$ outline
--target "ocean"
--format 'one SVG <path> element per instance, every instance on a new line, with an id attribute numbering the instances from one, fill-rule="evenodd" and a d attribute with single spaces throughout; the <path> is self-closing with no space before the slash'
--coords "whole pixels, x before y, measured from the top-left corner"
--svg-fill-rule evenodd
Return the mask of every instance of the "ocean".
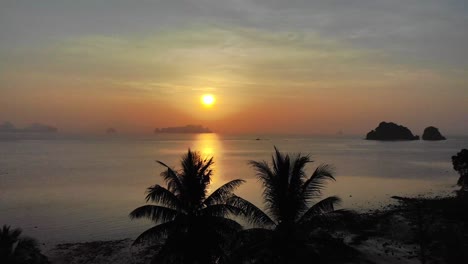
<path id="1" fill-rule="evenodd" d="M 275 146 L 284 152 L 309 154 L 315 162 L 308 165 L 307 171 L 310 175 L 318 164 L 325 163 L 335 166 L 336 182 L 329 182 L 323 196 L 338 195 L 344 200 L 340 207 L 360 211 L 377 208 L 392 202 L 391 196 L 444 195 L 453 193 L 458 176 L 452 168 L 451 157 L 464 148 L 468 148 L 468 137 L 451 137 L 446 141 L 433 142 L 423 141 L 406 141 L 390 142 L 366 141 L 359 137 L 267 136 L 236 136 L 226 136 L 214 134 L 182 135 L 174 134 L 132 139 L 116 137 L 77 139 L 30 140 L 0 141 L 0 225 L 6 224 L 22 228 L 25 234 L 36 238 L 46 245 L 69 242 L 134 238 L 152 224 L 147 220 L 130 220 L 128 215 L 131 210 L 145 203 L 145 189 L 151 185 L 164 183 L 159 175 L 163 168 L 154 161 L 160 160 L 171 166 L 179 167 L 180 158 L 189 148 L 199 151 L 206 156 L 215 156 L 214 176 L 211 187 L 216 188 L 230 180 L 243 178 L 247 182 L 235 192 L 262 208 L 262 190 L 253 170 L 248 164 L 249 160 L 270 160 Z"/>

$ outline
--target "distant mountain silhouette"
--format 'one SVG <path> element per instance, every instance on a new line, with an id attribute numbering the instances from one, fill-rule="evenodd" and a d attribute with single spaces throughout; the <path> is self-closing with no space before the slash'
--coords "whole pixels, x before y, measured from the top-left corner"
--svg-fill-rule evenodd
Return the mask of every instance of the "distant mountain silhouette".
<path id="1" fill-rule="evenodd" d="M 0 124 L 0 132 L 14 132 L 16 131 L 16 127 L 10 122 L 7 121 L 2 124 Z"/>
<path id="2" fill-rule="evenodd" d="M 432 126 L 428 126 L 424 131 L 422 138 L 423 140 L 436 141 L 442 140 L 446 140 L 446 138 L 439 132 L 438 128 Z"/>
<path id="3" fill-rule="evenodd" d="M 23 132 L 27 132 L 44 133 L 54 133 L 58 132 L 58 129 L 55 127 L 38 123 L 35 123 L 23 129 Z"/>
<path id="4" fill-rule="evenodd" d="M 15 133 L 22 133 L 26 132 L 31 133 L 54 133 L 58 132 L 58 129 L 52 126 L 42 124 L 38 123 L 34 123 L 24 128 L 16 128 L 12 123 L 7 121 L 2 124 L 0 124 L 0 132 Z"/>
<path id="5" fill-rule="evenodd" d="M 106 130 L 106 134 L 112 135 L 110 134 L 116 134 L 117 132 L 118 131 L 114 128 L 109 128 Z"/>
<path id="6" fill-rule="evenodd" d="M 211 130 L 200 125 L 185 125 L 187 126 L 179 127 L 172 127 L 160 128 L 156 128 L 154 132 L 157 133 L 212 133 L 212 131 Z"/>
<path id="7" fill-rule="evenodd" d="M 380 140 L 384 141 L 401 140 L 419 140 L 419 136 L 415 135 L 406 127 L 396 124 L 392 122 L 387 123 L 382 121 L 376 129 L 369 132 L 366 137 L 367 140 Z"/>

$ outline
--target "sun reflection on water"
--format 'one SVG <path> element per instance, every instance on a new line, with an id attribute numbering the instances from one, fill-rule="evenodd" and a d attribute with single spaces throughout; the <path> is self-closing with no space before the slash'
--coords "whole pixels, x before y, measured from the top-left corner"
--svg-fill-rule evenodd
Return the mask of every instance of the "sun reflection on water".
<path id="1" fill-rule="evenodd" d="M 202 134 L 198 134 L 196 138 L 194 143 L 193 150 L 199 151 L 203 158 L 209 158 L 214 157 L 213 174 L 212 181 L 210 185 L 210 191 L 224 183 L 225 180 L 222 179 L 223 172 L 221 162 L 223 157 L 223 153 L 222 142 L 218 135 L 214 133 L 206 133 Z"/>

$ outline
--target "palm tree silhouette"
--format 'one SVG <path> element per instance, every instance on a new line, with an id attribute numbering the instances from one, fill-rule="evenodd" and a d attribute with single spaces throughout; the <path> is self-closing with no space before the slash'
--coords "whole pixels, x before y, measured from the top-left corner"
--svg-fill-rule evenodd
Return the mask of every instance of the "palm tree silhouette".
<path id="1" fill-rule="evenodd" d="M 29 237 L 21 236 L 22 230 L 18 228 L 13 229 L 9 226 L 5 225 L 0 229 L 0 263 L 15 264 L 25 263 L 38 264 L 44 264 L 49 263 L 46 257 L 40 253 L 38 242 L 34 239 Z"/>
<path id="2" fill-rule="evenodd" d="M 254 206 L 241 198 L 234 195 L 232 191 L 245 181 L 239 179 L 228 182 L 207 196 L 207 190 L 213 173 L 211 167 L 213 163 L 213 158 L 203 159 L 200 153 L 189 150 L 181 159 L 181 170 L 177 171 L 160 161 L 156 161 L 167 169 L 161 175 L 167 184 L 167 189 L 157 184 L 148 188 L 146 200 L 155 204 L 141 206 L 130 213 L 130 218 L 147 218 L 155 222 L 155 226 L 147 230 L 137 237 L 134 243 L 149 242 L 154 245 L 156 252 L 152 263 L 221 263 L 227 259 L 226 248 L 232 237 L 242 228 L 240 224 L 226 217 L 231 216 L 243 216 L 248 208 Z M 251 220 L 256 224 L 257 220 Z"/>
<path id="3" fill-rule="evenodd" d="M 263 227 L 244 230 L 239 234 L 238 245 L 233 255 L 237 263 L 312 263 L 320 262 L 320 252 L 324 249 L 329 250 L 330 243 L 340 247 L 333 238 L 319 228 L 324 226 L 345 210 L 335 210 L 335 206 L 341 201 L 338 197 L 333 196 L 320 200 L 322 190 L 326 181 L 334 180 L 332 167 L 325 164 L 318 166 L 309 178 L 304 171 L 306 165 L 312 162 L 309 156 L 298 154 L 292 157 L 288 154 L 283 154 L 276 148 L 270 165 L 265 161 L 250 161 L 249 164 L 255 169 L 257 177 L 264 186 L 263 196 L 266 212 L 249 207 L 251 217 L 262 217 Z M 314 241 L 314 239 L 320 238 L 320 241 Z"/>

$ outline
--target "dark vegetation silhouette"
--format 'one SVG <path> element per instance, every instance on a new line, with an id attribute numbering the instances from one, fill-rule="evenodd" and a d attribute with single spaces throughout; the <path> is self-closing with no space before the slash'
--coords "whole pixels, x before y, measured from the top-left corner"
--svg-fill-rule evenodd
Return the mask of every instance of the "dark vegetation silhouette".
<path id="1" fill-rule="evenodd" d="M 452 162 L 454 170 L 458 172 L 460 176 L 457 183 L 462 188 L 459 192 L 460 196 L 465 196 L 463 197 L 468 198 L 468 149 L 463 149 L 456 155 L 452 156 Z"/>
<path id="2" fill-rule="evenodd" d="M 412 228 L 410 234 L 410 239 L 408 242 L 418 244 L 418 249 L 417 256 L 421 263 L 447 263 L 451 264 L 460 263 L 468 263 L 468 198 L 467 193 L 468 159 L 468 149 L 463 149 L 456 155 L 452 157 L 453 169 L 461 175 L 457 183 L 462 187 L 457 196 L 453 197 L 419 198 L 393 197 L 399 201 L 400 205 L 393 210 L 392 213 L 401 215 L 406 219 Z"/>
<path id="3" fill-rule="evenodd" d="M 49 262 L 45 256 L 41 254 L 38 243 L 35 239 L 25 236 L 21 236 L 22 230 L 18 228 L 13 229 L 9 226 L 5 225 L 0 229 L 0 263 L 5 264 L 45 264 Z"/>
<path id="4" fill-rule="evenodd" d="M 181 164 L 182 169 L 178 171 L 159 161 L 166 169 L 161 174 L 167 185 L 167 189 L 157 184 L 148 188 L 146 200 L 155 204 L 141 206 L 130 213 L 131 218 L 147 218 L 154 221 L 156 225 L 144 232 L 135 240 L 135 244 L 147 242 L 154 251 L 153 263 L 307 263 L 332 263 L 339 260 L 348 259 L 356 253 L 341 240 L 332 236 L 330 232 L 331 224 L 347 211 L 334 209 L 340 201 L 339 197 L 333 196 L 320 200 L 321 192 L 327 181 L 334 180 L 332 167 L 324 164 L 317 167 L 310 177 L 306 176 L 304 169 L 307 164 L 312 162 L 308 156 L 283 154 L 276 147 L 271 166 L 266 162 L 250 161 L 257 173 L 257 177 L 263 183 L 266 212 L 234 194 L 234 189 L 243 183 L 243 180 L 232 180 L 208 195 L 207 191 L 212 175 L 213 158 L 203 159 L 198 152 L 189 151 L 182 157 Z M 242 230 L 242 226 L 233 219 L 242 219 L 253 228 Z"/>
<path id="5" fill-rule="evenodd" d="M 411 242 L 418 245 L 418 250 L 415 255 L 419 258 L 420 262 L 423 264 L 427 263 L 430 253 L 430 233 L 433 226 L 435 220 L 435 216 L 428 211 L 432 210 L 428 199 L 400 197 L 394 195 L 393 198 L 399 201 L 402 205 L 398 211 L 403 212 L 408 219 L 410 224 L 413 235 Z"/>
<path id="6" fill-rule="evenodd" d="M 148 188 L 146 200 L 153 203 L 139 207 L 130 213 L 130 218 L 147 218 L 155 222 L 155 226 L 142 233 L 135 241 L 135 243 L 147 242 L 152 246 L 155 253 L 152 263 L 197 263 L 202 264 L 227 262 L 228 246 L 234 236 L 243 227 L 237 222 L 228 216 L 243 216 L 251 204 L 243 199 L 233 194 L 233 190 L 245 182 L 239 179 L 228 182 L 208 195 L 207 190 L 212 178 L 213 172 L 211 168 L 213 164 L 213 158 L 206 159 L 202 158 L 199 152 L 194 152 L 190 150 L 181 158 L 181 170 L 176 170 L 160 161 L 157 162 L 166 168 L 161 174 L 168 187 L 164 187 L 157 184 Z"/>
<path id="7" fill-rule="evenodd" d="M 266 212 L 263 212 L 259 209 L 250 211 L 249 215 L 260 219 L 264 227 L 247 229 L 239 233 L 233 256 L 234 263 L 319 263 L 340 262 L 353 256 L 354 252 L 339 239 L 333 237 L 328 229 L 331 223 L 346 213 L 344 210 L 335 210 L 336 205 L 341 201 L 338 197 L 332 196 L 321 200 L 321 192 L 327 181 L 334 180 L 332 166 L 324 164 L 318 166 L 310 177 L 305 174 L 305 166 L 312 161 L 309 156 L 300 154 L 292 155 L 281 153 L 275 146 L 275 152 L 270 165 L 267 161 L 249 161 L 250 165 L 257 171 L 257 177 L 263 185 L 263 196 Z"/>
<path id="8" fill-rule="evenodd" d="M 405 243 L 415 243 L 418 247 L 415 256 L 419 259 L 421 263 L 447 263 L 451 264 L 464 263 L 468 263 L 468 203 L 463 199 L 456 197 L 414 198 L 395 197 L 400 203 L 392 213 L 400 215 L 407 221 L 411 228 L 407 235 L 408 237 Z"/>

